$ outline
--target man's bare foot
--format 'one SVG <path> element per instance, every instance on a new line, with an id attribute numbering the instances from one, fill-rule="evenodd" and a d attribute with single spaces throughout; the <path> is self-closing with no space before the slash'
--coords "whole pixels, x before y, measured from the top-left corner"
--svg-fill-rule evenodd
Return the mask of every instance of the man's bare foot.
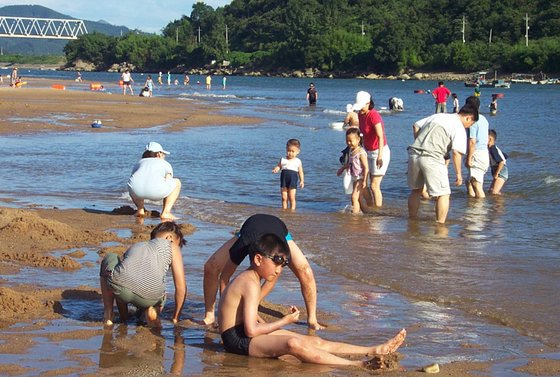
<path id="1" fill-rule="evenodd" d="M 178 220 L 178 217 L 177 217 L 170 213 L 166 213 L 162 212 L 160 215 L 160 218 L 162 222 L 165 222 Z"/>
<path id="2" fill-rule="evenodd" d="M 111 326 L 113 325 L 113 321 L 109 319 L 105 320 L 104 321 L 104 325 L 107 326 Z"/>
<path id="3" fill-rule="evenodd" d="M 373 355 L 384 355 L 389 354 L 394 352 L 401 346 L 404 341 L 406 337 L 406 330 L 402 329 L 396 336 L 384 343 L 378 346 L 373 346 Z"/>
<path id="4" fill-rule="evenodd" d="M 308 324 L 308 328 L 314 330 L 322 330 L 326 328 L 328 326 L 324 325 L 323 325 L 318 322 L 309 322 Z"/>

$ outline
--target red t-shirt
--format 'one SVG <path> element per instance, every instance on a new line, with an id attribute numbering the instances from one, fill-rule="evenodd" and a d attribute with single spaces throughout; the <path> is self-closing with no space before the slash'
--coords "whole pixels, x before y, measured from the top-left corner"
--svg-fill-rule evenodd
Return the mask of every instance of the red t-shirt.
<path id="1" fill-rule="evenodd" d="M 434 89 L 432 93 L 436 96 L 436 102 L 439 103 L 444 103 L 448 100 L 447 99 L 451 93 L 448 88 L 444 87 L 439 87 L 435 89 Z"/>
<path id="2" fill-rule="evenodd" d="M 384 124 L 382 119 L 379 113 L 375 109 L 371 109 L 366 115 L 358 114 L 359 120 L 359 128 L 363 135 L 363 142 L 364 146 L 367 151 L 373 151 L 379 149 L 379 137 L 378 137 L 374 126 L 379 123 L 381 123 L 382 132 L 384 137 L 385 145 L 388 145 L 387 139 L 385 133 Z"/>

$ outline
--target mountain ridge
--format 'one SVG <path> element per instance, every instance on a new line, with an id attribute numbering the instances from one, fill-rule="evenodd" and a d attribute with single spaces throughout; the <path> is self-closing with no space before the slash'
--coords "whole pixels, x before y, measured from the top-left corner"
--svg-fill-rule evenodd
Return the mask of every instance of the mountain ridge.
<path id="1" fill-rule="evenodd" d="M 0 44 L 4 54 L 41 55 L 62 55 L 64 46 L 69 42 L 65 40 L 22 38 L 5 38 L 0 37 Z M 9 5 L 0 8 L 0 16 L 17 17 L 51 18 L 64 19 L 79 19 L 40 5 Z M 87 20 L 83 20 L 88 32 L 97 32 L 114 36 L 119 36 L 127 33 L 132 30 L 125 26 L 113 25 L 103 20 L 95 21 Z"/>

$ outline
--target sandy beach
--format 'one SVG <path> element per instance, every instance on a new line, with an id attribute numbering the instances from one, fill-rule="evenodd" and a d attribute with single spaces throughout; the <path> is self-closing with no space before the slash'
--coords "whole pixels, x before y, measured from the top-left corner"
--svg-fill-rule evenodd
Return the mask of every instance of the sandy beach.
<path id="1" fill-rule="evenodd" d="M 32 368 L 0 358 L 0 374 L 10 376 L 33 375 L 51 376 L 64 375 L 224 375 L 258 376 L 277 375 L 285 376 L 308 375 L 367 376 L 377 372 L 355 369 L 338 369 L 302 364 L 290 359 L 274 361 L 250 359 L 225 353 L 216 340 L 219 336 L 215 330 L 207 330 L 194 323 L 191 314 L 194 309 L 188 309 L 175 330 L 169 322 L 169 307 L 164 312 L 164 333 L 175 341 L 168 345 L 160 334 L 144 327 L 117 325 L 113 328 L 104 328 L 102 322 L 100 287 L 76 281 L 63 287 L 50 288 L 23 281 L 29 271 L 56 271 L 61 274 L 69 274 L 87 267 L 94 271 L 104 252 L 123 253 L 132 243 L 147 240 L 156 220 L 138 224 L 126 203 L 116 203 L 112 211 L 81 209 L 62 209 L 33 206 L 24 208 L 16 207 L 8 197 L 0 205 L 0 325 L 0 353 L 14 356 L 10 360 L 31 359 Z M 170 132 L 197 126 L 258 123 L 259 119 L 227 116 L 201 102 L 184 101 L 168 98 L 144 98 L 104 93 L 52 90 L 48 80 L 37 80 L 20 89 L 0 88 L 0 134 L 9 135 L 90 130 L 91 120 L 100 119 L 104 126 L 93 132 L 125 132 L 140 128 L 163 127 Z M 496 370 L 506 376 L 509 367 L 517 373 L 539 376 L 560 375 L 560 361 L 552 358 L 535 357 L 519 366 L 519 359 L 501 360 L 486 363 L 460 362 L 441 365 L 440 376 L 492 376 Z M 268 320 L 288 309 L 277 303 L 268 303 L 262 309 Z M 182 229 L 187 236 L 195 234 L 197 230 L 188 219 L 182 219 Z M 384 372 L 386 376 L 421 375 L 426 374 L 416 370 Z M 202 306 L 201 296 L 188 294 L 186 306 Z M 71 313 L 71 301 L 79 301 L 84 307 L 84 311 Z M 185 346 L 185 340 L 191 337 L 202 338 L 200 344 Z M 15 283 L 4 275 L 21 276 L 22 282 Z M 539 349 L 533 351 L 537 355 L 557 350 Z M 414 342 L 414 331 L 410 331 L 407 342 Z M 320 313 L 323 318 L 331 319 L 328 313 Z M 399 351 L 406 356 L 406 346 Z M 328 338 L 328 331 L 320 334 Z"/>

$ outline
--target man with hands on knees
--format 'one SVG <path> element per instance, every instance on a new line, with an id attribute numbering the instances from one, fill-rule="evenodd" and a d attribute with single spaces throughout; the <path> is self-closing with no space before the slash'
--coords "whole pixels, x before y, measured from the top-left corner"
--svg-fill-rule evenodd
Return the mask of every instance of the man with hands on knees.
<path id="1" fill-rule="evenodd" d="M 218 287 L 223 292 L 231 277 L 239 265 L 248 254 L 249 247 L 260 240 L 265 234 L 273 234 L 284 241 L 288 246 L 291 256 L 287 265 L 294 273 L 300 282 L 301 290 L 307 310 L 307 319 L 309 328 L 317 330 L 325 328 L 317 321 L 317 292 L 315 279 L 311 268 L 305 256 L 293 240 L 284 222 L 275 216 L 264 214 L 257 214 L 250 217 L 245 221 L 238 234 L 226 242 L 206 261 L 204 268 L 204 286 L 205 316 L 202 322 L 207 325 L 215 324 L 215 304 Z M 274 279 L 266 280 L 261 291 L 261 301 L 271 291 L 277 280 L 278 276 Z"/>

